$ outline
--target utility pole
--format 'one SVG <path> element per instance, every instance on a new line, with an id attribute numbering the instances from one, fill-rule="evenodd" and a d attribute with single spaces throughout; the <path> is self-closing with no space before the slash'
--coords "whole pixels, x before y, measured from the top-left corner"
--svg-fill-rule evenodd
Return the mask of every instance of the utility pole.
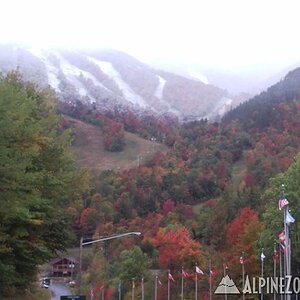
<path id="1" fill-rule="evenodd" d="M 79 264 L 79 293 L 81 293 L 81 288 L 82 272 L 82 251 L 83 241 L 83 237 L 81 237 L 80 240 L 80 249 Z"/>

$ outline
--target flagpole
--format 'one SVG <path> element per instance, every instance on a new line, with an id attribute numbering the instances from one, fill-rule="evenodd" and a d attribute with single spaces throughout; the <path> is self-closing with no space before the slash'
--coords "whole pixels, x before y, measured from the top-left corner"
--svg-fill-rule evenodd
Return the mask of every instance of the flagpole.
<path id="1" fill-rule="evenodd" d="M 264 254 L 263 255 L 264 248 L 262 248 L 261 257 L 261 278 L 264 278 L 264 256 L 263 258 Z M 263 291 L 261 291 L 261 300 L 263 300 Z"/>
<path id="2" fill-rule="evenodd" d="M 168 300 L 170 300 L 170 277 L 169 279 L 170 269 L 168 272 Z"/>
<path id="3" fill-rule="evenodd" d="M 133 277 L 132 282 L 132 300 L 134 300 L 135 294 L 135 282 Z"/>
<path id="4" fill-rule="evenodd" d="M 225 278 L 227 274 L 226 273 L 226 264 L 223 264 L 224 278 Z M 227 300 L 227 286 L 225 283 L 225 294 L 224 297 L 225 295 L 225 300 Z"/>
<path id="5" fill-rule="evenodd" d="M 276 256 L 274 255 L 277 255 L 276 246 L 276 242 L 274 242 L 274 246 L 273 259 L 273 269 L 274 273 L 273 274 L 274 278 L 274 282 L 275 282 L 277 273 L 276 270 L 277 272 L 276 267 Z M 274 300 L 276 300 L 276 291 L 274 288 Z"/>
<path id="6" fill-rule="evenodd" d="M 157 288 L 158 280 L 158 276 L 156 273 L 155 278 L 155 300 L 157 300 Z"/>
<path id="7" fill-rule="evenodd" d="M 212 276 L 211 263 L 211 259 L 209 259 L 209 284 L 210 296 L 210 300 L 212 300 Z"/>
<path id="8" fill-rule="evenodd" d="M 287 272 L 286 271 L 286 264 L 287 266 L 286 261 L 286 254 L 287 248 L 285 243 L 285 246 L 283 256 L 283 272 L 284 282 L 286 281 L 286 277 L 285 277 Z M 284 293 L 284 300 L 286 300 L 286 293 Z"/>
<path id="9" fill-rule="evenodd" d="M 288 259 L 289 253 L 289 236 L 288 227 L 286 223 L 286 216 L 287 206 L 285 206 L 284 209 L 284 223 L 285 241 L 285 255 L 284 253 L 285 261 L 285 273 L 284 275 L 285 281 L 287 277 L 285 277 L 289 274 L 288 267 L 288 263 L 289 257 Z M 285 299 L 287 300 L 289 299 L 287 294 L 285 292 Z M 282 199 L 284 199 L 284 191 L 282 191 Z"/>
<path id="10" fill-rule="evenodd" d="M 244 291 L 245 283 L 245 275 L 244 260 L 244 252 L 242 252 L 242 282 L 243 288 L 242 293 L 242 299 L 245 300 L 245 293 L 243 291 Z"/>
<path id="11" fill-rule="evenodd" d="M 286 270 L 286 275 L 290 275 L 291 272 L 290 267 L 291 269 L 290 260 L 290 255 L 291 251 L 290 246 L 290 242 L 289 225 L 287 223 L 287 218 L 288 206 L 285 207 L 284 218 L 285 226 L 286 248 L 286 254 L 287 252 L 286 259 L 286 265 L 287 263 Z"/>
<path id="12" fill-rule="evenodd" d="M 142 288 L 141 286 L 142 290 L 142 300 L 144 300 L 144 280 L 143 276 L 141 280 Z"/>
<path id="13" fill-rule="evenodd" d="M 281 251 L 281 247 L 279 244 L 279 270 L 280 278 L 282 278 L 282 256 Z M 283 300 L 283 295 L 284 294 L 280 293 L 280 299 Z"/>
<path id="14" fill-rule="evenodd" d="M 182 265 L 181 279 L 181 299 L 183 300 L 184 298 L 183 289 L 184 285 L 183 272 L 183 267 Z"/>
<path id="15" fill-rule="evenodd" d="M 121 300 L 122 295 L 121 294 L 121 282 L 120 280 L 118 288 L 119 300 Z"/>
<path id="16" fill-rule="evenodd" d="M 198 283 L 197 280 L 198 282 L 197 277 L 197 270 L 196 269 L 197 265 L 196 264 L 195 271 L 195 300 L 199 299 L 198 298 Z"/>
<path id="17" fill-rule="evenodd" d="M 291 275 L 291 262 L 290 258 L 291 254 L 290 249 L 289 227 L 289 226 L 287 223 L 287 217 L 288 207 L 288 203 L 287 201 L 287 205 L 284 206 L 284 222 L 285 242 L 285 266 L 285 271 L 284 278 L 286 278 Z M 282 200 L 285 199 L 284 188 L 284 184 L 282 184 L 282 188 L 281 197 Z M 285 296 L 287 300 L 290 300 L 290 294 L 286 294 Z"/>
<path id="18" fill-rule="evenodd" d="M 283 271 L 284 283 L 286 283 L 287 266 L 286 255 L 287 257 L 287 244 L 286 242 L 284 247 L 283 262 Z M 284 291 L 284 300 L 287 300 L 287 295 Z"/>

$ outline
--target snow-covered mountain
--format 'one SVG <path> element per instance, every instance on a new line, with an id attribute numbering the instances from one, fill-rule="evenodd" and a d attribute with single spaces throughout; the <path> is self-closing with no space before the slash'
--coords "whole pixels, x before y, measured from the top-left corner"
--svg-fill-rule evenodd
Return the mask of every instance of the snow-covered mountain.
<path id="1" fill-rule="evenodd" d="M 61 101 L 67 101 L 75 103 L 78 101 L 95 106 L 100 110 L 109 110 L 117 106 L 140 111 L 150 110 L 157 114 L 166 113 L 171 113 L 183 118 L 201 118 L 205 117 L 212 118 L 222 115 L 235 104 L 226 91 L 215 86 L 205 83 L 198 78 L 192 79 L 155 69 L 139 61 L 130 55 L 114 50 L 102 50 L 96 51 L 45 49 L 40 49 L 10 45 L 1 45 L 0 50 L 0 71 L 4 73 L 18 68 L 24 79 L 32 81 L 42 88 L 49 85 L 54 89 Z M 201 75 L 192 74 L 196 77 Z"/>

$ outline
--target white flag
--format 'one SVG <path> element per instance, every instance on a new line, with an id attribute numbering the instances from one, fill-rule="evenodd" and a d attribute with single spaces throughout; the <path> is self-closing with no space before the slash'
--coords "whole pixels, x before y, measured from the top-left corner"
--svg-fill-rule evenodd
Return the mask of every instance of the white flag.
<path id="1" fill-rule="evenodd" d="M 196 273 L 201 274 L 203 275 L 204 273 L 197 265 L 196 267 Z"/>
<path id="2" fill-rule="evenodd" d="M 292 216 L 288 210 L 286 213 L 286 224 L 290 225 L 288 224 L 293 223 L 295 222 L 295 220 Z"/>
<path id="3" fill-rule="evenodd" d="M 262 251 L 261 256 L 261 261 L 263 262 L 266 257 Z"/>

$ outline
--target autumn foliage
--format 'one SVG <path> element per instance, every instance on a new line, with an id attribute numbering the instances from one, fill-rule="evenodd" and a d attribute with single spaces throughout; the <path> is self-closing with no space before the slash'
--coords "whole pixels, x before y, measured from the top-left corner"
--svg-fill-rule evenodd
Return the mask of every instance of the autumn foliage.
<path id="1" fill-rule="evenodd" d="M 167 230 L 162 228 L 160 228 L 156 235 L 153 239 L 153 244 L 158 248 L 159 254 L 159 262 L 163 267 L 168 268 L 176 266 L 178 267 L 182 265 L 191 265 L 199 259 L 200 255 L 201 245 L 197 242 L 192 240 L 189 235 L 187 228 L 181 227 L 180 228 Z"/>

